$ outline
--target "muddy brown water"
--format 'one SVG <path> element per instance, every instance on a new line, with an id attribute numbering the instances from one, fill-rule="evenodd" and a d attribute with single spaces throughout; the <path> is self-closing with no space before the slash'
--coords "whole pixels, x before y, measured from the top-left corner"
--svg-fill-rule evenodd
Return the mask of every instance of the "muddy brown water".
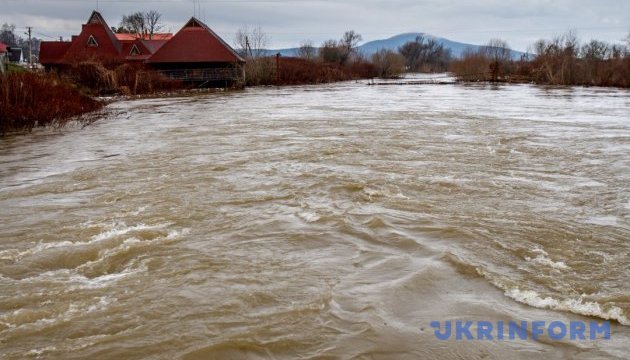
<path id="1" fill-rule="evenodd" d="M 589 88 L 547 88 L 532 86 L 367 86 L 364 82 L 331 85 L 257 89 L 192 97 L 117 102 L 109 106 L 113 115 L 86 127 L 75 126 L 0 139 L 0 358 L 89 359 L 271 359 L 362 358 L 368 359 L 467 358 L 625 358 L 630 352 L 630 256 L 630 91 Z M 429 322 L 453 320 L 583 321 L 612 319 L 611 341 L 529 341 L 480 342 L 436 341 Z"/>

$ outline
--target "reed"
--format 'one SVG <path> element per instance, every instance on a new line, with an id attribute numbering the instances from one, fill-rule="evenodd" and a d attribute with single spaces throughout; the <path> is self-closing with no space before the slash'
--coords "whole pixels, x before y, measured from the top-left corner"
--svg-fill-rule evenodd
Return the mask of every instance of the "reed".
<path id="1" fill-rule="evenodd" d="M 65 123 L 81 115 L 99 110 L 104 106 L 103 102 L 94 99 L 81 92 L 77 87 L 56 75 L 52 74 L 40 74 L 29 72 L 13 72 L 0 77 L 0 133 L 4 134 L 14 131 L 30 130 L 34 127 Z"/>

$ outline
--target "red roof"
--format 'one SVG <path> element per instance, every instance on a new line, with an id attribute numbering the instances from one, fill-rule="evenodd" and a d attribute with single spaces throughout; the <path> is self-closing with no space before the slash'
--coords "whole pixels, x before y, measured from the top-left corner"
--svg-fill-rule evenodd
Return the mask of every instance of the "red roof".
<path id="1" fill-rule="evenodd" d="M 79 59 L 89 57 L 112 58 L 119 58 L 122 47 L 121 43 L 117 40 L 109 28 L 100 24 L 91 23 L 89 24 L 83 25 L 83 29 L 80 35 L 78 35 L 76 39 L 72 41 L 71 45 L 66 54 L 66 59 L 71 61 L 75 59 Z M 90 46 L 90 40 L 91 36 L 96 42 L 97 46 Z"/>
<path id="2" fill-rule="evenodd" d="M 1 53 L 7 52 L 8 48 L 7 50 L 8 46 L 7 45 L 1 42 L 0 43 L 0 53 Z"/>
<path id="3" fill-rule="evenodd" d="M 144 45 L 142 40 L 137 40 L 132 42 L 124 42 L 123 45 L 122 55 L 126 60 L 135 61 L 140 61 L 147 60 L 153 53 Z"/>
<path id="4" fill-rule="evenodd" d="M 64 64 L 87 58 L 97 58 L 108 61 L 143 61 L 150 63 L 232 63 L 245 61 L 235 51 L 207 26 L 194 17 L 175 35 L 164 33 L 155 34 L 149 39 L 149 35 L 139 36 L 135 34 L 114 34 L 99 12 L 94 11 L 86 24 L 83 25 L 81 33 L 72 37 L 72 42 L 42 42 L 40 50 L 40 62 L 45 65 Z"/>
<path id="5" fill-rule="evenodd" d="M 150 63 L 182 63 L 241 62 L 245 61 L 236 52 L 215 33 L 208 27 L 196 18 L 192 18 L 176 35 L 159 49 L 148 61 Z"/>
<path id="6" fill-rule="evenodd" d="M 68 50 L 72 44 L 71 42 L 58 42 L 47 41 L 41 42 L 40 49 L 40 53 L 39 60 L 41 64 L 45 65 L 54 64 L 58 64 L 63 63 L 63 59 Z"/>
<path id="7" fill-rule="evenodd" d="M 148 34 L 144 34 L 141 36 L 137 34 L 121 33 L 116 33 L 115 36 L 120 41 L 133 41 L 137 39 L 148 40 L 154 40 L 158 41 L 159 40 L 163 41 L 171 39 L 174 35 L 170 33 L 157 33 L 152 35 Z"/>

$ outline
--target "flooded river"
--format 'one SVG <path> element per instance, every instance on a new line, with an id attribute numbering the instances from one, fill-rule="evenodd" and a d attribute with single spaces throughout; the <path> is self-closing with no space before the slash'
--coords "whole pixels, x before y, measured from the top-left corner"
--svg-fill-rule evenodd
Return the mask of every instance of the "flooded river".
<path id="1" fill-rule="evenodd" d="M 190 97 L 116 102 L 109 106 L 110 116 L 86 127 L 75 126 L 0 139 L 0 359 L 254 359 L 583 358 L 626 358 L 630 350 L 630 91 L 613 89 L 579 88 L 554 89 L 525 85 L 496 87 L 481 85 L 367 86 L 364 82 L 320 86 L 267 88 Z M 429 322 L 455 320 L 580 321 L 612 319 L 611 341 L 437 341 Z"/>

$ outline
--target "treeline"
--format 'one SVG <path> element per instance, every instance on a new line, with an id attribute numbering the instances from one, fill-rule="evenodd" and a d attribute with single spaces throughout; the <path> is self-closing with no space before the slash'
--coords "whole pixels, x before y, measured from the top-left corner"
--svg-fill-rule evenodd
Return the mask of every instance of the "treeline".
<path id="1" fill-rule="evenodd" d="M 608 86 L 621 87 L 630 87 L 630 33 L 626 39 L 626 45 L 611 44 L 596 40 L 581 44 L 573 31 L 549 40 L 541 39 L 532 46 L 531 54 L 526 54 L 519 59 L 515 60 L 511 58 L 509 46 L 502 40 L 493 40 L 486 46 L 477 51 L 465 53 L 461 59 L 456 60 L 451 63 L 450 70 L 462 81 L 525 82 L 553 85 Z"/>
<path id="2" fill-rule="evenodd" d="M 298 58 L 267 56 L 266 48 L 270 41 L 268 35 L 260 28 L 245 28 L 238 30 L 234 42 L 238 53 L 247 61 L 245 65 L 246 86 L 316 84 L 357 79 L 372 78 L 378 76 L 378 70 L 376 66 L 364 58 L 358 51 L 358 44 L 362 39 L 361 35 L 351 30 L 344 33 L 340 40 L 329 40 L 323 43 L 321 47 L 317 48 L 309 41 L 304 41 L 298 51 Z"/>

